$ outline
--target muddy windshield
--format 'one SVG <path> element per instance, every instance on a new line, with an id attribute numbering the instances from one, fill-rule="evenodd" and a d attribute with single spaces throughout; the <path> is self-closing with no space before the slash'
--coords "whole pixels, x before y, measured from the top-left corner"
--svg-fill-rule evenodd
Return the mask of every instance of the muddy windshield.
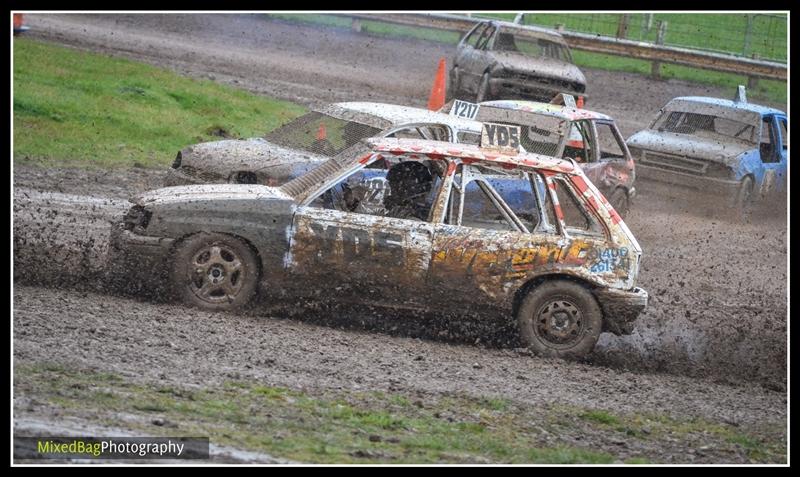
<path id="1" fill-rule="evenodd" d="M 546 57 L 572 63 L 572 59 L 569 49 L 563 44 L 543 38 L 535 38 L 509 31 L 501 31 L 498 34 L 493 47 L 495 51 L 513 52 L 532 57 Z"/>
<path id="2" fill-rule="evenodd" d="M 485 106 L 481 106 L 475 120 L 486 122 L 517 125 L 521 127 L 521 137 L 520 142 L 525 151 L 550 156 L 556 156 L 559 151 L 559 147 L 567 130 L 568 122 L 562 119 L 547 115 L 535 114 L 528 112 Z"/>
<path id="3" fill-rule="evenodd" d="M 287 124 L 276 129 L 263 137 L 270 142 L 288 148 L 300 150 L 315 154 L 332 157 L 352 146 L 365 137 L 371 137 L 377 135 L 381 130 L 370 126 L 351 121 L 344 120 L 317 112 L 312 112 L 295 119 Z"/>
<path id="4" fill-rule="evenodd" d="M 716 115 L 685 111 L 664 111 L 654 123 L 653 128 L 661 132 L 670 132 L 719 139 L 743 141 L 754 144 L 756 143 L 758 130 L 756 125 L 743 122 L 729 118 L 720 117 Z"/>

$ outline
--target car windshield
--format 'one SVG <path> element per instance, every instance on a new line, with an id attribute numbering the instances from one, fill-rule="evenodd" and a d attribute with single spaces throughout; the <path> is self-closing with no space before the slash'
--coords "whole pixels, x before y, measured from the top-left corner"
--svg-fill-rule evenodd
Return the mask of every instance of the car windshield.
<path id="1" fill-rule="evenodd" d="M 654 123 L 653 128 L 661 132 L 668 132 L 708 137 L 720 137 L 755 143 L 757 135 L 756 126 L 729 118 L 725 118 L 710 114 L 703 114 L 695 112 L 681 111 L 664 111 Z"/>
<path id="2" fill-rule="evenodd" d="M 494 44 L 494 50 L 499 51 L 516 52 L 523 55 L 533 57 L 545 57 L 552 58 L 572 63 L 572 59 L 568 48 L 563 44 L 543 38 L 536 38 L 511 31 L 505 31 L 501 30 L 498 34 Z"/>
<path id="3" fill-rule="evenodd" d="M 274 144 L 292 149 L 296 149 L 323 156 L 332 157 L 352 146 L 363 138 L 375 136 L 381 131 L 377 128 L 351 121 L 341 119 L 318 112 L 310 112 L 276 129 L 264 136 L 265 139 Z"/>
<path id="4" fill-rule="evenodd" d="M 556 156 L 563 137 L 567 132 L 568 121 L 552 116 L 522 111 L 485 106 L 481 106 L 476 117 L 477 121 L 517 125 L 521 127 L 521 137 L 520 142 L 525 151 L 550 156 Z"/>

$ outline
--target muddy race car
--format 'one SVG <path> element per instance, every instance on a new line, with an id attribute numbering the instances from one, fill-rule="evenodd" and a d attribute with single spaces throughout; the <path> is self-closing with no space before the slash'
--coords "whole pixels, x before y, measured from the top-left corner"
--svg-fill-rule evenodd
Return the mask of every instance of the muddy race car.
<path id="1" fill-rule="evenodd" d="M 454 314 L 480 311 L 491 317 L 516 317 L 522 339 L 534 352 L 550 356 L 584 356 L 592 350 L 602 330 L 620 334 L 631 333 L 635 319 L 647 304 L 648 294 L 635 286 L 642 250 L 624 222 L 574 162 L 525 152 L 506 154 L 477 146 L 410 139 L 372 138 L 346 150 L 311 171 L 278 187 L 234 184 L 201 185 L 158 189 L 137 197 L 111 239 L 118 258 L 131 260 L 147 278 L 162 276 L 188 304 L 211 310 L 230 310 L 251 302 L 260 282 L 266 297 L 367 304 Z M 378 207 L 369 188 L 354 190 L 348 186 L 352 177 L 366 173 L 381 177 L 391 186 Z M 526 192 L 526 199 L 507 202 L 501 185 L 513 180 L 519 184 L 509 190 Z M 372 206 L 360 207 L 365 199 Z"/>
<path id="2" fill-rule="evenodd" d="M 788 158 L 787 116 L 783 111 L 753 104 L 747 102 L 744 87 L 740 86 L 735 101 L 706 97 L 678 97 L 668 102 L 660 111 L 648 129 L 636 133 L 628 139 L 627 144 L 635 160 L 639 179 L 647 182 L 647 187 L 667 195 L 682 195 L 689 191 L 704 194 L 714 198 L 724 198 L 725 202 L 736 210 L 746 209 L 758 199 L 777 196 L 785 199 Z"/>
<path id="3" fill-rule="evenodd" d="M 315 167 L 326 160 L 352 147 L 362 139 L 376 136 L 412 138 L 477 143 L 481 132 L 480 123 L 423 109 L 374 102 L 346 102 L 332 104 L 318 111 L 309 112 L 270 132 L 263 138 L 213 141 L 189 146 L 179 151 L 165 180 L 165 186 L 211 183 L 233 183 L 279 185 Z"/>
<path id="4" fill-rule="evenodd" d="M 586 78 L 574 63 L 567 43 L 557 31 L 512 23 L 492 20 L 478 23 L 459 42 L 449 75 L 448 95 L 452 98 L 480 102 L 492 99 L 526 99 L 538 101 L 548 101 L 558 93 L 565 92 L 575 95 L 583 95 L 586 88 Z"/>
<path id="5" fill-rule="evenodd" d="M 453 106 L 461 108 L 474 106 L 472 118 L 482 122 L 491 122 L 517 125 L 521 127 L 521 145 L 524 150 L 544 155 L 576 160 L 590 179 L 608 199 L 614 208 L 623 218 L 627 215 L 636 192 L 634 185 L 636 177 L 635 164 L 622 135 L 613 119 L 607 115 L 577 107 L 572 95 L 559 94 L 549 103 L 513 100 L 481 102 L 478 106 L 459 101 L 453 105 L 444 105 L 443 111 L 453 111 Z"/>

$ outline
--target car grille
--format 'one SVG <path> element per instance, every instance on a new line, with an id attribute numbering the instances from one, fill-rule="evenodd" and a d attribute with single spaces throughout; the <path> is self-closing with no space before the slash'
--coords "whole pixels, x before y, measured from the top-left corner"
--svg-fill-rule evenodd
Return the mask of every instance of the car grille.
<path id="1" fill-rule="evenodd" d="M 571 90 L 578 89 L 577 85 L 567 81 L 554 78 L 550 78 L 524 73 L 525 72 L 510 71 L 503 76 L 507 78 L 527 83 L 535 83 L 542 86 L 548 86 L 554 88 L 566 90 Z"/>
<path id="2" fill-rule="evenodd" d="M 705 175 L 708 171 L 710 163 L 706 161 L 701 161 L 680 156 L 644 151 L 640 160 L 641 164 L 671 171 L 687 173 L 698 175 Z"/>

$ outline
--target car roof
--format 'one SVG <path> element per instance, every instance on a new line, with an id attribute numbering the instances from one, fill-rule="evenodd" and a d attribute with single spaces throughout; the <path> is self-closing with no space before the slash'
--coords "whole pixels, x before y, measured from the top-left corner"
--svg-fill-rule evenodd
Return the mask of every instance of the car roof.
<path id="1" fill-rule="evenodd" d="M 499 20 L 484 20 L 497 25 L 504 31 L 509 31 L 521 33 L 521 34 L 539 38 L 545 38 L 558 43 L 566 45 L 566 41 L 562 35 L 557 30 L 534 26 L 521 24 Z"/>
<path id="2" fill-rule="evenodd" d="M 694 96 L 686 96 L 682 97 L 677 97 L 670 101 L 680 100 L 685 101 L 703 103 L 728 108 L 748 111 L 760 114 L 762 115 L 777 114 L 785 115 L 785 112 L 777 109 L 750 103 L 744 102 L 738 102 L 731 100 L 710 97 Z"/>
<path id="3" fill-rule="evenodd" d="M 481 102 L 479 106 L 486 106 L 504 109 L 527 112 L 550 116 L 571 121 L 586 119 L 596 119 L 613 121 L 613 118 L 604 114 L 584 109 L 555 104 L 521 100 L 498 100 L 492 101 Z"/>
<path id="4" fill-rule="evenodd" d="M 463 159 L 487 162 L 496 164 L 506 169 L 514 169 L 521 166 L 560 172 L 575 173 L 581 170 L 572 161 L 528 152 L 523 152 L 513 155 L 505 154 L 482 148 L 476 145 L 447 143 L 448 142 L 414 139 L 382 138 L 369 138 L 363 140 L 373 151 L 386 152 L 394 154 L 421 154 L 429 156 L 451 156 Z"/>
<path id="5" fill-rule="evenodd" d="M 472 120 L 425 109 L 386 103 L 368 102 L 341 102 L 330 105 L 321 111 L 338 115 L 344 112 L 357 113 L 357 115 L 367 115 L 380 120 L 384 123 L 381 127 L 385 129 L 391 127 L 414 123 L 428 123 L 447 124 L 452 126 L 459 131 L 466 131 L 480 134 L 482 127 L 482 123 Z M 352 120 L 359 122 L 359 118 L 353 115 Z"/>

